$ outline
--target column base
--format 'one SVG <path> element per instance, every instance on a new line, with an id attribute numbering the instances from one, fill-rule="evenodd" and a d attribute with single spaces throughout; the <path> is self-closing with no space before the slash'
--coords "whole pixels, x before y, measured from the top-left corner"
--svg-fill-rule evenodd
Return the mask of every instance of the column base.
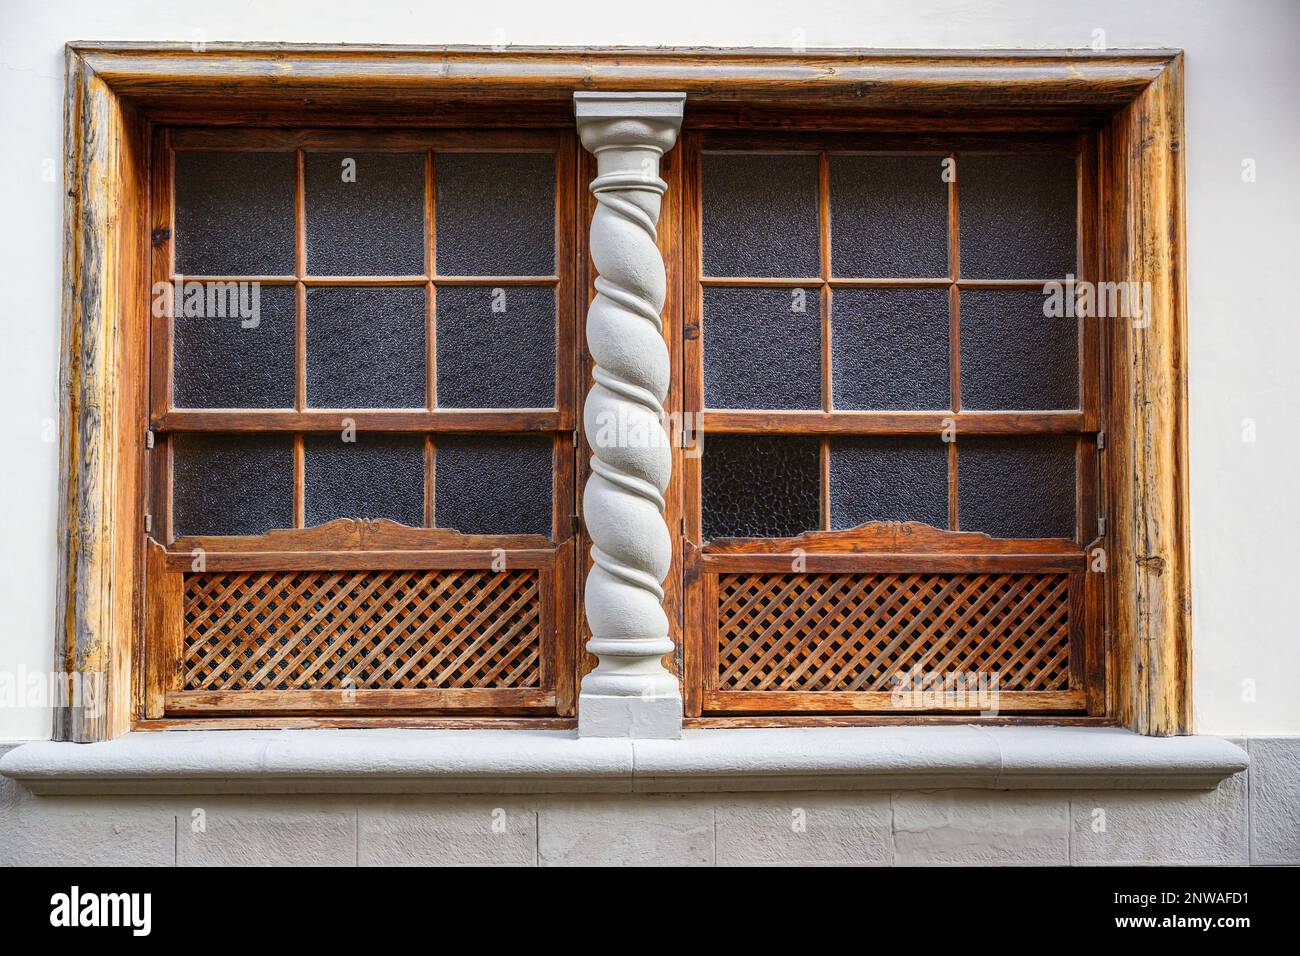
<path id="1" fill-rule="evenodd" d="M 678 739 L 682 736 L 683 702 L 677 695 L 650 696 L 624 696 L 580 694 L 578 703 L 579 737 L 604 737 L 650 739 Z"/>

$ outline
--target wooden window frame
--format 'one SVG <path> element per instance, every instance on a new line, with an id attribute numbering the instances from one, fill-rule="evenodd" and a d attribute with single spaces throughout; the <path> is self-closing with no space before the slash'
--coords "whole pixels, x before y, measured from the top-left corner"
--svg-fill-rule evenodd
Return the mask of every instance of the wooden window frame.
<path id="1" fill-rule="evenodd" d="M 965 289 L 1040 291 L 1063 278 L 975 279 L 961 275 L 958 212 L 960 174 L 946 184 L 948 274 L 928 277 L 862 278 L 834 275 L 831 260 L 830 157 L 840 155 L 921 155 L 954 160 L 969 154 L 1074 155 L 1076 167 L 1076 280 L 1097 283 L 1097 219 L 1089 201 L 1097 196 L 1096 168 L 1097 134 L 1082 117 L 1076 130 L 1033 134 L 906 134 L 866 132 L 691 130 L 683 135 L 684 201 L 691 221 L 683 240 L 684 323 L 691 331 L 681 349 L 684 406 L 703 410 L 698 423 L 706 446 L 712 435 L 779 434 L 819 439 L 820 526 L 796 537 L 704 540 L 701 496 L 703 459 L 692 455 L 683 460 L 684 552 L 692 567 L 692 617 L 685 629 L 685 710 L 703 725 L 733 722 L 738 715 L 763 714 L 768 725 L 824 716 L 860 714 L 863 722 L 946 719 L 927 713 L 898 715 L 892 691 L 726 690 L 719 688 L 718 587 L 722 575 L 759 574 L 774 588 L 788 580 L 790 556 L 797 554 L 806 574 L 921 575 L 920 581 L 946 580 L 957 593 L 972 593 L 999 574 L 1065 575 L 1066 587 L 1058 602 L 1068 636 L 1070 690 L 999 689 L 996 713 L 1021 720 L 1043 712 L 1058 721 L 1108 717 L 1105 694 L 1104 575 L 1089 572 L 1089 555 L 1108 544 L 1100 535 L 1098 436 L 1105 426 L 1101 392 L 1105 320 L 1078 319 L 1078 400 L 1076 409 L 994 411 L 961 409 L 960 297 Z M 848 530 L 832 530 L 830 509 L 830 442 L 834 437 L 939 435 L 952 426 L 957 436 L 1068 436 L 1076 438 L 1075 528 L 1072 537 L 1055 539 L 997 539 L 961 528 L 958 501 L 958 440 L 947 443 L 947 529 L 903 522 L 875 522 Z M 839 289 L 943 289 L 949 296 L 949 408 L 921 411 L 836 410 L 832 394 L 833 297 Z M 819 273 L 808 276 L 716 276 L 703 271 L 702 162 L 704 155 L 757 154 L 816 156 L 818 172 Z M 807 289 L 820 296 L 820 410 L 708 409 L 704 399 L 704 291 L 713 288 Z M 979 709 L 973 697 L 954 702 L 955 719 L 975 719 Z M 1026 642 L 1006 672 L 1044 654 Z M 949 659 L 991 641 L 987 638 L 944 651 Z M 763 625 L 771 632 L 789 624 L 789 610 Z M 765 647 L 758 621 L 746 637 Z M 888 645 L 901 655 L 911 644 L 900 639 Z M 941 614 L 926 626 L 941 631 L 945 619 Z M 958 589 L 955 578 L 933 578 L 954 571 L 964 580 Z"/>
<path id="2" fill-rule="evenodd" d="M 455 152 L 544 153 L 555 157 L 555 256 L 558 264 L 575 260 L 576 134 L 570 130 L 355 130 L 159 126 L 153 132 L 150 210 L 153 251 L 149 287 L 177 282 L 248 282 L 296 289 L 294 408 L 177 408 L 173 401 L 174 342 L 171 316 L 153 315 L 149 339 L 149 426 L 156 438 L 151 454 L 150 513 L 144 645 L 140 650 L 144 689 L 136 720 L 151 722 L 188 718 L 229 719 L 236 714 L 280 720 L 300 712 L 328 720 L 355 718 L 364 724 L 376 715 L 474 713 L 572 717 L 574 712 L 573 630 L 577 612 L 573 583 L 574 448 L 578 393 L 574 358 L 579 307 L 570 268 L 553 268 L 549 275 L 441 275 L 436 268 L 436 157 Z M 538 630 L 537 686 L 428 689 L 270 690 L 192 688 L 185 682 L 182 593 L 195 554 L 202 554 L 204 575 L 246 575 L 252 572 L 320 572 L 358 572 L 356 587 L 388 572 L 442 572 L 441 580 L 465 571 L 473 583 L 488 580 L 474 574 L 503 566 L 536 581 L 537 602 L 529 601 L 529 631 Z M 281 150 L 295 155 L 294 199 L 295 267 L 292 275 L 178 275 L 175 269 L 174 154 L 184 150 Z M 310 275 L 307 269 L 305 156 L 313 150 L 396 151 L 423 154 L 426 228 L 423 272 L 400 276 Z M 314 408 L 307 403 L 307 293 L 310 288 L 416 288 L 426 290 L 426 376 L 424 408 Z M 550 288 L 555 296 L 555 394 L 549 408 L 444 408 L 438 407 L 435 302 L 441 288 Z M 280 434 L 293 439 L 293 525 L 259 535 L 181 536 L 173 528 L 173 436 L 201 434 Z M 480 436 L 533 435 L 551 438 L 552 520 L 547 534 L 466 535 L 434 525 L 434 482 L 437 437 L 460 434 Z M 350 426 L 358 432 L 421 436 L 424 440 L 424 525 L 410 528 L 387 520 L 341 518 L 310 527 L 306 525 L 304 440 L 307 434 L 335 434 Z M 462 628 L 431 627 L 429 633 L 453 646 Z"/>
<path id="3" fill-rule="evenodd" d="M 1191 727 L 1182 54 L 1178 51 L 817 52 L 430 48 L 213 45 L 197 53 L 185 44 L 73 44 L 66 53 L 64 294 L 61 381 L 61 458 L 56 658 L 69 674 L 96 675 L 102 690 L 96 707 L 58 706 L 53 735 L 62 740 L 103 740 L 132 729 L 143 697 L 145 450 L 147 336 L 139 316 L 147 315 L 152 131 L 166 125 L 457 127 L 471 126 L 556 127 L 571 123 L 574 90 L 675 90 L 687 93 L 687 130 L 766 129 L 972 133 L 1093 131 L 1099 197 L 1097 264 L 1101 279 L 1152 284 L 1152 310 L 1145 324 L 1115 323 L 1107 348 L 1107 639 L 1104 719 L 1146 734 L 1187 734 Z M 661 247 L 675 248 L 686 212 L 674 203 L 661 220 Z M 682 308 L 680 256 L 669 255 L 669 311 Z M 666 174 L 670 198 L 681 183 L 680 162 Z M 684 456 L 677 450 L 674 477 L 678 489 Z M 682 344 L 676 332 L 668 343 L 676 356 Z M 590 270 L 575 285 L 589 289 Z M 680 390 L 667 407 L 682 408 Z"/>

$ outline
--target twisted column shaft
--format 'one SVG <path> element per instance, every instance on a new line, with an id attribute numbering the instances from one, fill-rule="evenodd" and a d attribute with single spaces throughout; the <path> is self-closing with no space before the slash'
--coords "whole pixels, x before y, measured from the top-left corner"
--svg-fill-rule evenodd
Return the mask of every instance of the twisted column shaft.
<path id="1" fill-rule="evenodd" d="M 662 424 L 663 404 L 669 387 L 670 365 L 660 317 L 666 293 L 665 268 L 656 243 L 656 228 L 666 184 L 658 175 L 661 155 L 673 146 L 681 122 L 683 94 L 576 94 L 575 109 L 582 145 L 597 157 L 597 177 L 591 187 L 598 204 L 591 223 L 589 246 L 596 271 L 596 295 L 587 315 L 586 336 L 595 367 L 583 414 L 584 431 L 593 453 L 590 477 L 584 489 L 583 508 L 593 562 L 583 597 L 592 637 L 587 646 L 600 662 L 582 681 L 579 703 L 579 733 L 591 736 L 680 737 L 682 707 L 678 683 L 660 662 L 673 648 L 663 607 L 663 583 L 672 562 L 672 543 L 663 513 L 672 464 L 671 444 Z"/>

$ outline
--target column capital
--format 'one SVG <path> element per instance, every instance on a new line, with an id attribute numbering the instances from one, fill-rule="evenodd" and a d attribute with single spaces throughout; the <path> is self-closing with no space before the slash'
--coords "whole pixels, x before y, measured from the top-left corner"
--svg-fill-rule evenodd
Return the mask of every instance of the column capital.
<path id="1" fill-rule="evenodd" d="M 574 103 L 576 123 L 584 148 L 595 154 L 611 148 L 650 148 L 662 153 L 672 148 L 681 125 L 686 94 L 674 92 L 574 92 Z"/>

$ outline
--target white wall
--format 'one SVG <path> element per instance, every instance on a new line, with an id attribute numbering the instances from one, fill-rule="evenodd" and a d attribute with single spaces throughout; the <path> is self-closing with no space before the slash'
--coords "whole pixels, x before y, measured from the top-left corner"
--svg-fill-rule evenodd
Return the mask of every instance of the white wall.
<path id="1" fill-rule="evenodd" d="M 0 465 L 0 501 L 5 502 L 0 543 L 0 673 L 51 669 L 57 480 L 57 381 L 60 293 L 62 46 L 68 40 L 274 41 L 433 44 L 781 46 L 911 48 L 1084 47 L 1101 28 L 1110 47 L 1174 47 L 1186 50 L 1188 234 L 1196 721 L 1200 731 L 1228 734 L 1300 733 L 1300 632 L 1295 615 L 1300 527 L 1295 500 L 1300 453 L 1287 430 L 1300 412 L 1294 391 L 1300 380 L 1300 326 L 1287 297 L 1300 244 L 1300 195 L 1293 184 L 1300 147 L 1297 112 L 1300 101 L 1300 4 L 1296 0 L 1039 2 L 760 0 L 731 2 L 575 3 L 486 0 L 440 4 L 345 0 L 260 4 L 222 0 L 151 2 L 0 0 L 0 128 L 3 132 L 0 249 L 0 398 L 11 443 Z M 47 737 L 50 719 L 45 709 L 0 709 L 0 740 Z M 1243 184 L 1240 165 L 1246 157 L 1257 161 L 1258 182 Z M 1256 422 L 1255 443 L 1242 442 L 1243 419 Z M 1254 682 L 1254 700 L 1245 699 L 1244 682 Z"/>

